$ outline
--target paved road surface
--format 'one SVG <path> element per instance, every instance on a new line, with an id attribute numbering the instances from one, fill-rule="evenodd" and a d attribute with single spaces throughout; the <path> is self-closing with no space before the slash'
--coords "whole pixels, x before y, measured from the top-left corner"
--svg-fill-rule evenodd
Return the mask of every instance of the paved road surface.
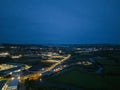
<path id="1" fill-rule="evenodd" d="M 5 84 L 7 80 L 1 80 L 0 83 L 0 90 L 2 90 L 2 89 Z"/>

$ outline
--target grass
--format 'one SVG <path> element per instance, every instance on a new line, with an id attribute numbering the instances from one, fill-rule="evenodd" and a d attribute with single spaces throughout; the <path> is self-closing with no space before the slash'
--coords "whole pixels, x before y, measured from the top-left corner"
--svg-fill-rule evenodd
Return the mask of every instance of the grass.
<path id="1" fill-rule="evenodd" d="M 102 72 L 105 74 L 109 73 L 114 74 L 120 74 L 120 66 L 105 66 L 105 70 Z"/>
<path id="2" fill-rule="evenodd" d="M 94 73 L 87 73 L 79 71 L 77 68 L 75 68 L 70 71 L 64 73 L 52 78 L 47 79 L 48 82 L 52 82 L 57 83 L 69 85 L 79 87 L 85 89 L 97 89 L 95 90 L 99 89 L 101 90 L 105 89 L 120 90 L 117 88 L 120 88 L 119 83 L 120 83 L 120 79 L 119 75 L 118 77 L 114 76 L 116 77 L 112 76 L 107 76 L 103 77 L 100 75 L 98 75 Z"/>
<path id="3" fill-rule="evenodd" d="M 4 80 L 8 80 L 8 78 L 0 78 L 0 81 Z"/>
<path id="4" fill-rule="evenodd" d="M 96 59 L 97 62 L 103 65 L 110 65 L 110 66 L 114 65 L 118 65 L 119 64 L 114 61 L 115 60 L 110 60 L 106 58 L 102 58 L 100 59 Z"/>
<path id="5" fill-rule="evenodd" d="M 65 84 L 73 86 L 79 87 L 82 88 L 80 87 L 85 88 L 102 88 L 100 89 L 105 88 L 106 88 L 107 84 L 108 83 L 104 82 L 104 80 L 101 76 L 94 74 L 81 72 L 77 70 L 74 69 L 74 70 L 66 72 L 54 78 L 49 78 L 48 80 L 49 82 L 53 82 L 58 83 Z"/>
<path id="6" fill-rule="evenodd" d="M 104 69 L 104 74 L 108 73 L 119 74 L 120 74 L 120 63 L 116 63 L 114 60 L 110 60 L 106 58 L 102 58 L 100 59 L 96 59 L 96 61 L 104 66 L 105 70 Z"/>
<path id="7" fill-rule="evenodd" d="M 33 80 L 28 80 L 28 78 L 25 82 L 25 90 L 66 90 L 66 89 L 53 86 L 46 86 L 38 84 L 38 82 L 36 82 Z"/>
<path id="8" fill-rule="evenodd" d="M 105 80 L 108 84 L 109 89 L 114 90 L 120 90 L 120 84 L 119 86 L 120 82 L 120 76 L 105 76 L 105 78 L 104 76 Z"/>

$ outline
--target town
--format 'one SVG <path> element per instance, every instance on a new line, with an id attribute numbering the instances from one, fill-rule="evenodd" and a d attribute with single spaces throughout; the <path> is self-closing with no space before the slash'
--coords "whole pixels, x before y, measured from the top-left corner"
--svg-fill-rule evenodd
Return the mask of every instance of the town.
<path id="1" fill-rule="evenodd" d="M 94 89 L 98 88 L 102 89 L 107 88 L 107 89 L 112 88 L 119 88 L 118 81 L 112 82 L 112 79 L 115 80 L 114 78 L 120 79 L 118 76 L 120 75 L 119 71 L 120 69 L 120 60 L 119 62 L 120 56 L 119 58 L 120 52 L 120 46 L 118 45 L 96 44 L 90 45 L 72 44 L 52 45 L 30 45 L 10 44 L 1 44 L 0 47 L 0 89 L 3 90 L 54 90 L 52 89 L 59 90 L 79 90 L 90 89 L 94 88 Z M 90 78 L 88 79 L 93 80 L 92 83 L 88 82 L 86 82 L 85 78 Z M 115 86 L 110 87 L 107 85 L 113 85 L 113 82 Z M 104 86 L 101 86 L 100 83 L 104 83 Z M 88 83 L 88 84 L 87 88 L 85 87 L 86 83 Z M 96 79 L 99 82 L 95 84 Z M 105 82 L 103 79 L 107 80 Z M 78 75 L 80 76 L 82 77 L 78 77 Z M 107 82 L 110 81 L 109 84 Z"/>

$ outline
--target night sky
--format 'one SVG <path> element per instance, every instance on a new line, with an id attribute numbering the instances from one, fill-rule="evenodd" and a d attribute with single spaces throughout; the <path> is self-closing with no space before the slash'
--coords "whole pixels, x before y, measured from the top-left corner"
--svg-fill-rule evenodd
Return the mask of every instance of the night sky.
<path id="1" fill-rule="evenodd" d="M 75 43 L 84 44 L 107 43 L 120 44 L 120 0 L 0 0 L 0 43 L 8 43 L 39 44 L 51 43 L 56 44 L 68 44 Z"/>

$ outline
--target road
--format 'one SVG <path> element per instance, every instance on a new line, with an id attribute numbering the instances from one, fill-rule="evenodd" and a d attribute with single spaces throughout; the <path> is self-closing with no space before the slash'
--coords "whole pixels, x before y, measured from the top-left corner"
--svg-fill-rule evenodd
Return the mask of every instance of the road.
<path id="1" fill-rule="evenodd" d="M 4 86 L 7 81 L 8 80 L 0 80 L 0 90 L 4 90 L 5 87 Z"/>
<path id="2" fill-rule="evenodd" d="M 61 64 L 70 58 L 71 56 L 69 53 L 68 56 L 56 63 L 42 71 L 39 71 L 33 74 L 30 74 L 27 76 L 24 77 L 31 77 L 36 75 L 37 77 L 37 73 L 39 77 L 42 73 L 49 71 L 50 71 L 56 67 L 56 66 Z"/>
<path id="3" fill-rule="evenodd" d="M 98 65 L 98 69 L 96 71 L 97 74 L 103 73 L 101 72 L 105 69 L 104 68 L 101 64 L 98 64 L 93 58 L 89 58 L 89 61 L 93 63 L 96 63 Z"/>
<path id="4" fill-rule="evenodd" d="M 20 89 L 18 90 L 24 90 L 24 80 L 28 78 L 35 80 L 36 80 L 41 76 L 43 72 L 51 71 L 53 69 L 58 65 L 61 64 L 70 58 L 71 56 L 69 53 L 68 56 L 56 63 L 49 67 L 44 70 L 33 73 L 35 74 L 30 74 L 26 76 L 22 76 L 21 79 Z"/>
<path id="5" fill-rule="evenodd" d="M 49 68 L 48 67 L 48 71 L 50 71 L 55 67 L 60 64 L 61 64 L 65 61 L 69 59 L 71 57 L 70 53 L 69 55 L 62 60 L 61 60 L 53 65 Z"/>

